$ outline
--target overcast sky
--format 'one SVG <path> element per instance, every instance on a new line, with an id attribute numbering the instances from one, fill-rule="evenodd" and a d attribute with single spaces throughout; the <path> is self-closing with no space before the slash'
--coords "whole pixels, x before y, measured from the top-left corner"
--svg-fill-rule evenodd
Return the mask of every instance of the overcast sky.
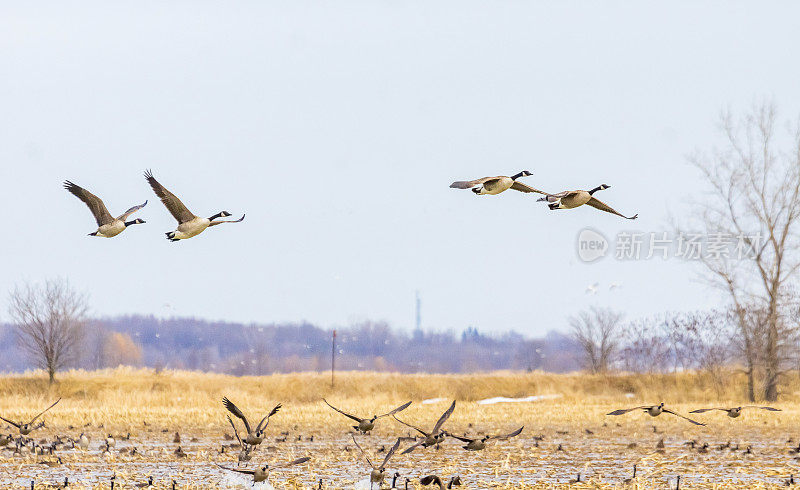
<path id="1" fill-rule="evenodd" d="M 592 304 L 624 310 L 629 318 L 666 311 L 715 306 L 721 299 L 693 280 L 696 269 L 678 260 L 618 261 L 611 257 L 586 265 L 576 256 L 576 236 L 587 225 L 611 238 L 621 231 L 661 232 L 670 212 L 681 215 L 685 198 L 702 189 L 685 155 L 720 143 L 716 125 L 721 109 L 743 110 L 764 97 L 775 99 L 785 120 L 799 113 L 800 6 L 786 2 L 565 2 L 384 1 L 290 2 L 6 2 L 0 8 L 0 170 L 3 209 L 0 319 L 7 320 L 8 291 L 16 284 L 60 276 L 90 295 L 93 315 L 136 313 L 259 322 L 310 321 L 323 326 L 341 326 L 365 319 L 384 320 L 403 330 L 414 327 L 414 290 L 421 293 L 423 327 L 437 329 L 517 330 L 531 336 L 566 327 L 568 316 Z M 524 182 L 551 192 L 610 184 L 598 197 L 625 214 L 640 213 L 636 222 L 587 208 L 551 212 L 533 196 L 510 191 L 495 197 L 447 188 L 452 181 L 515 173 L 524 169 L 534 172 Z M 170 244 L 163 235 L 177 225 L 141 176 L 147 167 L 196 214 L 207 217 L 223 209 L 247 217 L 242 224 L 215 227 L 190 240 Z M 149 199 L 139 216 L 148 222 L 110 240 L 86 236 L 97 228 L 87 208 L 60 186 L 66 178 L 102 197 L 113 215 Z M 598 294 L 588 294 L 585 287 L 599 282 Z"/>

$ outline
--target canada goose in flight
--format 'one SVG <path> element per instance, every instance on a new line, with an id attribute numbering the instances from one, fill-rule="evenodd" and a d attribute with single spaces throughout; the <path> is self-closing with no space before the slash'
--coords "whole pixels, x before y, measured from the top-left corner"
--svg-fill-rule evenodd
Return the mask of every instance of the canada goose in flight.
<path id="1" fill-rule="evenodd" d="M 370 475 L 370 489 L 376 482 L 380 488 L 386 475 L 386 466 L 393 455 L 399 447 L 400 443 L 400 439 L 397 440 L 393 446 L 387 453 L 381 465 L 376 467 L 365 452 L 358 443 L 353 435 L 351 434 L 354 443 L 368 463 L 372 468 Z"/>
<path id="2" fill-rule="evenodd" d="M 694 410 L 689 413 L 703 413 L 708 411 L 717 410 L 723 411 L 727 413 L 728 417 L 735 418 L 740 417 L 742 409 L 752 408 L 765 410 L 772 411 L 781 411 L 781 409 L 765 406 L 739 406 L 741 407 L 727 408 L 707 408 Z"/>
<path id="3" fill-rule="evenodd" d="M 662 413 L 668 413 L 683 418 L 696 425 L 706 426 L 706 424 L 695 421 L 668 409 L 664 408 L 664 403 L 662 402 L 661 404 L 653 406 L 642 406 L 625 409 L 614 410 L 606 415 L 622 415 L 631 411 L 638 410 L 642 410 L 650 415 L 650 416 L 655 417 Z"/>
<path id="4" fill-rule="evenodd" d="M 267 464 L 254 470 L 245 470 L 227 467 L 217 464 L 220 468 L 244 474 L 252 475 L 254 484 L 265 481 L 268 477 L 271 470 L 288 467 L 304 463 L 310 460 L 310 457 L 304 457 L 289 462 L 275 465 L 271 465 Z"/>
<path id="5" fill-rule="evenodd" d="M 429 475 L 420 479 L 420 483 L 424 486 L 431 485 L 431 484 L 438 485 L 440 490 L 451 489 L 455 486 L 459 486 L 462 485 L 460 477 L 456 475 L 450 478 L 449 482 L 445 485 L 439 476 L 435 475 Z"/>
<path id="6" fill-rule="evenodd" d="M 234 223 L 243 221 L 244 215 L 239 220 L 218 221 L 214 221 L 216 218 L 232 216 L 228 211 L 222 211 L 208 218 L 199 217 L 193 214 L 177 197 L 164 187 L 154 178 L 149 170 L 144 173 L 146 179 L 155 193 L 179 224 L 176 231 L 166 232 L 167 239 L 171 241 L 176 241 L 193 237 L 199 234 L 209 227 L 224 223 Z"/>
<path id="7" fill-rule="evenodd" d="M 424 436 L 424 437 L 421 441 L 414 444 L 402 452 L 401 454 L 406 454 L 411 452 L 419 446 L 428 447 L 438 444 L 445 438 L 446 434 L 441 428 L 454 411 L 456 403 L 454 400 L 450 407 L 443 413 L 430 432 L 426 432 L 401 420 L 395 416 L 393 416 L 397 421 L 415 430 Z"/>
<path id="8" fill-rule="evenodd" d="M 609 185 L 603 184 L 589 191 L 582 190 L 566 191 L 555 194 L 548 194 L 544 197 L 537 200 L 540 201 L 548 201 L 550 210 L 563 209 L 572 209 L 586 204 L 603 211 L 617 215 L 626 219 L 637 219 L 638 213 L 631 217 L 624 216 L 592 195 L 599 190 L 609 189 Z"/>
<path id="9" fill-rule="evenodd" d="M 45 426 L 43 422 L 35 426 L 33 425 L 37 419 L 60 402 L 61 398 L 60 398 L 46 409 L 34 417 L 30 422 L 26 423 L 21 422 L 17 423 L 2 417 L 0 419 L 18 428 L 21 435 L 27 435 L 34 430 L 35 430 Z"/>
<path id="10" fill-rule="evenodd" d="M 97 221 L 98 229 L 94 232 L 88 234 L 91 236 L 110 238 L 122 233 L 129 226 L 135 224 L 145 224 L 144 220 L 138 219 L 127 221 L 128 217 L 145 206 L 147 201 L 140 205 L 131 207 L 124 213 L 116 218 L 110 214 L 102 200 L 85 189 L 69 181 L 64 181 L 64 188 L 77 197 L 87 205 Z"/>
<path id="11" fill-rule="evenodd" d="M 528 193 L 532 192 L 547 195 L 547 193 L 533 188 L 516 180 L 522 177 L 529 176 L 533 174 L 526 170 L 524 170 L 510 177 L 504 176 L 486 177 L 470 181 L 456 181 L 451 184 L 449 188 L 464 189 L 471 189 L 476 195 L 496 195 L 509 189 L 513 189 L 521 192 Z"/>
<path id="12" fill-rule="evenodd" d="M 375 415 L 371 418 L 361 418 L 343 411 L 333 406 L 323 398 L 323 400 L 329 407 L 347 417 L 357 422 L 359 424 L 352 427 L 362 433 L 367 433 L 374 429 L 375 421 L 380 418 L 393 415 L 407 408 L 412 402 L 410 401 L 382 415 Z"/>
<path id="13" fill-rule="evenodd" d="M 254 429 L 252 429 L 247 419 L 243 413 L 235 404 L 225 397 L 223 397 L 223 404 L 227 410 L 231 412 L 235 416 L 243 421 L 248 434 L 244 440 L 246 443 L 254 446 L 260 444 L 264 438 L 264 430 L 268 426 L 270 417 L 279 411 L 282 405 L 280 403 L 273 408 L 259 423 Z"/>
<path id="14" fill-rule="evenodd" d="M 463 448 L 464 449 L 472 451 L 478 451 L 484 449 L 486 446 L 486 442 L 490 440 L 507 440 L 520 434 L 524 427 L 524 426 L 508 434 L 496 436 L 486 435 L 480 438 L 470 438 L 457 436 L 449 432 L 445 433 L 449 436 L 467 443 Z"/>
<path id="15" fill-rule="evenodd" d="M 243 462 L 248 462 L 251 458 L 250 452 L 255 447 L 243 442 L 239 436 L 238 431 L 229 415 L 227 417 L 234 431 L 235 437 L 239 443 L 240 448 L 240 452 L 238 456 L 238 460 L 240 464 Z"/>

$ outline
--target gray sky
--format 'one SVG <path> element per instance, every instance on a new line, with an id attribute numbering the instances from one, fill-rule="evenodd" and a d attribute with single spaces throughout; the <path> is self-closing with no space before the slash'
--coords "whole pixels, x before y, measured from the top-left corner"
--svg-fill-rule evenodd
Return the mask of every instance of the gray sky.
<path id="1" fill-rule="evenodd" d="M 785 119 L 799 112 L 800 66 L 796 61 L 800 7 L 785 2 L 535 2 L 409 1 L 288 2 L 8 2 L 0 6 L 0 174 L 4 182 L 0 319 L 7 319 L 7 291 L 17 283 L 61 275 L 90 294 L 93 314 L 147 313 L 262 322 L 308 320 L 327 327 L 365 319 L 386 320 L 400 329 L 413 326 L 415 289 L 422 291 L 424 327 L 442 329 L 517 330 L 531 335 L 566 326 L 566 318 L 581 308 L 597 304 L 625 310 L 628 317 L 714 305 L 719 299 L 693 280 L 693 269 L 677 260 L 579 262 L 574 251 L 577 233 L 588 225 L 611 237 L 621 230 L 662 231 L 669 211 L 680 214 L 685 197 L 702 189 L 684 157 L 696 147 L 708 148 L 719 141 L 715 124 L 721 108 L 744 109 L 762 97 L 775 98 Z M 551 212 L 529 195 L 514 193 L 483 197 L 447 188 L 451 181 L 522 171 L 533 171 L 526 183 L 552 192 L 611 184 L 599 197 L 623 213 L 640 213 L 634 223 L 588 208 Z M 223 209 L 248 216 L 243 224 L 216 227 L 191 240 L 170 244 L 163 235 L 177 225 L 141 177 L 147 167 L 197 215 L 209 216 Z M 60 186 L 67 178 L 101 196 L 114 215 L 149 198 L 139 216 L 148 222 L 110 240 L 85 236 L 97 228 L 87 208 Z M 601 283 L 598 295 L 585 294 L 587 284 Z M 610 282 L 623 282 L 621 290 L 607 291 Z"/>

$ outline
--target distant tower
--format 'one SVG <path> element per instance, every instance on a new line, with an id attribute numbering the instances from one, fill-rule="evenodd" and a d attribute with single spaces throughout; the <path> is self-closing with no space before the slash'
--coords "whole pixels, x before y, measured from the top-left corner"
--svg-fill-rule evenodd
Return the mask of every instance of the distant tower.
<path id="1" fill-rule="evenodd" d="M 418 289 L 415 294 L 416 294 L 415 307 L 416 305 L 415 322 L 415 332 L 421 332 L 421 301 Z"/>

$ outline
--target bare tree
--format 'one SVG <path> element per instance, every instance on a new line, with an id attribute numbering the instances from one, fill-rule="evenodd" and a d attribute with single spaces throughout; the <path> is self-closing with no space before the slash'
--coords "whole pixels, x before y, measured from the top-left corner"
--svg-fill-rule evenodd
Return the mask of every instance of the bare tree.
<path id="1" fill-rule="evenodd" d="M 607 371 L 619 344 L 619 328 L 622 315 L 609 309 L 592 307 L 588 311 L 584 311 L 569 319 L 574 339 L 580 344 L 584 357 L 584 366 L 593 373 L 602 373 Z"/>
<path id="2" fill-rule="evenodd" d="M 755 385 L 754 376 L 760 376 L 764 400 L 777 400 L 779 379 L 792 355 L 788 336 L 794 327 L 785 317 L 790 287 L 800 266 L 800 161 L 800 125 L 796 125 L 785 140 L 779 144 L 775 129 L 776 113 L 773 104 L 763 103 L 737 121 L 729 114 L 722 116 L 722 126 L 725 136 L 725 147 L 708 155 L 698 153 L 689 159 L 699 169 L 708 188 L 692 206 L 694 220 L 690 224 L 707 237 L 707 250 L 699 257 L 704 267 L 704 277 L 730 297 L 739 326 L 739 335 L 748 356 L 750 385 Z M 709 242 L 724 238 L 735 244 L 732 251 Z M 755 392 L 751 389 L 750 397 L 755 399 Z"/>
<path id="3" fill-rule="evenodd" d="M 48 372 L 49 380 L 51 384 L 55 381 L 55 375 L 58 370 L 63 368 L 76 359 L 77 349 L 82 343 L 86 312 L 88 308 L 86 297 L 72 289 L 66 280 L 47 280 L 44 285 L 27 284 L 22 287 L 16 287 L 10 295 L 9 313 L 16 327 L 16 337 L 20 345 L 36 365 Z"/>

